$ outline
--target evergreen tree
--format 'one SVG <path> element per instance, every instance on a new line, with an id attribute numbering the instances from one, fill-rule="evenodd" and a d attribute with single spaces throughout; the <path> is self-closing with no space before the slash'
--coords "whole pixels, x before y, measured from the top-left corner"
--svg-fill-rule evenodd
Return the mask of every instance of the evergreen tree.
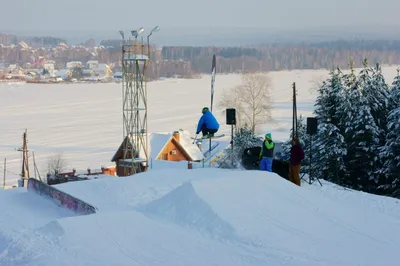
<path id="1" fill-rule="evenodd" d="M 383 172 L 386 178 L 385 183 L 381 187 L 385 193 L 396 197 L 400 197 L 400 122 L 400 106 L 391 111 L 388 118 L 388 128 L 389 132 L 387 136 L 386 143 L 383 149 L 383 154 L 384 162 Z"/>
<path id="2" fill-rule="evenodd" d="M 227 149 L 224 154 L 221 158 L 217 160 L 217 164 L 218 164 L 220 168 L 231 168 L 232 164 L 231 160 L 233 155 L 234 168 L 241 168 L 242 155 L 243 155 L 245 149 L 255 147 L 261 147 L 263 140 L 259 137 L 253 134 L 252 130 L 245 125 L 245 126 L 237 130 L 236 131 L 233 138 L 233 149 Z"/>
<path id="3" fill-rule="evenodd" d="M 343 76 L 341 70 L 331 71 L 331 77 L 323 84 L 319 90 L 319 94 L 315 106 L 315 112 L 319 121 L 318 132 L 314 139 L 315 139 L 312 149 L 313 153 L 313 174 L 317 177 L 341 183 L 342 178 L 344 174 L 344 166 L 343 157 L 346 153 L 346 146 L 343 135 L 345 128 L 346 115 L 344 111 L 344 107 L 347 99 L 344 96 L 346 92 L 344 82 L 351 84 L 355 78 L 353 70 L 347 75 Z"/>
<path id="4" fill-rule="evenodd" d="M 360 72 L 357 78 L 359 88 L 362 89 L 370 85 L 371 81 L 371 75 L 373 72 L 373 70 L 369 67 L 367 58 L 364 58 L 363 63 L 363 68 Z"/>
<path id="5" fill-rule="evenodd" d="M 376 168 L 378 157 L 379 131 L 371 114 L 370 109 L 364 97 L 362 97 L 358 88 L 359 83 L 357 81 L 354 87 L 349 94 L 349 99 L 346 103 L 345 110 L 344 110 L 347 115 L 345 122 L 345 138 L 347 145 L 347 155 L 345 159 L 345 163 L 347 171 L 347 184 L 352 187 L 361 190 L 370 191 L 376 187 L 376 182 L 378 182 L 378 178 L 376 172 Z"/>
<path id="6" fill-rule="evenodd" d="M 240 157 L 243 153 L 246 148 L 256 147 L 260 147 L 262 145 L 263 139 L 260 138 L 253 134 L 252 130 L 246 126 L 244 126 L 236 131 L 234 137 L 234 149 L 233 149 L 235 154 Z"/>
<path id="7" fill-rule="evenodd" d="M 342 75 L 342 79 L 345 87 L 347 89 L 353 88 L 355 83 L 356 83 L 357 78 L 355 74 L 355 66 L 353 58 L 351 57 L 348 64 L 350 71 L 350 73 Z M 347 92 L 348 92 L 348 90 L 344 90 Z"/>
<path id="8" fill-rule="evenodd" d="M 396 109 L 399 106 L 400 102 L 400 68 L 398 69 L 397 70 L 397 75 L 394 79 L 393 84 L 392 82 L 392 87 L 389 93 L 389 102 L 388 107 L 389 111 Z"/>
<path id="9" fill-rule="evenodd" d="M 380 145 L 383 146 L 385 142 L 385 138 L 387 133 L 387 118 L 389 110 L 389 90 L 381 71 L 381 66 L 378 64 L 376 64 L 373 75 L 369 83 L 362 85 L 362 93 L 366 100 L 370 108 L 372 117 L 374 118 L 374 120 L 380 131 Z"/>
<path id="10" fill-rule="evenodd" d="M 395 78 L 390 91 L 389 108 L 391 109 L 388 116 L 388 123 L 387 127 L 388 133 L 386 137 L 386 141 L 385 145 L 382 149 L 381 157 L 382 157 L 384 163 L 383 167 L 381 171 L 385 178 L 380 187 L 382 194 L 391 195 L 396 197 L 400 197 L 400 122 L 400 76 L 399 69 L 397 75 Z"/>
<path id="11" fill-rule="evenodd" d="M 343 158 L 347 154 L 346 144 L 343 136 L 338 128 L 334 125 L 330 123 L 325 123 L 318 126 L 318 131 L 315 143 L 313 166 L 313 173 L 317 178 L 326 180 L 334 182 L 341 185 L 345 185 L 345 168 Z"/>
<path id="12" fill-rule="evenodd" d="M 335 71 L 334 70 L 330 72 L 330 77 L 318 90 L 319 94 L 316 100 L 315 107 L 315 114 L 317 115 L 319 123 L 331 123 L 336 126 L 340 126 L 343 115 L 341 106 L 343 101 L 343 90 L 344 90 L 341 77 L 339 70 Z"/>

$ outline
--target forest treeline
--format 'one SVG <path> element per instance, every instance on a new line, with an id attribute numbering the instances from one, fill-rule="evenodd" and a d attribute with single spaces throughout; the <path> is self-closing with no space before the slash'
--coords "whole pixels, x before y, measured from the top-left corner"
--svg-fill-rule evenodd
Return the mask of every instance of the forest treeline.
<path id="1" fill-rule="evenodd" d="M 355 63 L 355 67 L 362 67 L 362 61 L 367 56 L 371 62 L 380 62 L 383 64 L 396 65 L 400 63 L 400 41 L 394 40 L 339 40 L 327 42 L 311 43 L 287 44 L 275 44 L 259 46 L 227 47 L 201 47 L 179 46 L 166 46 L 162 48 L 162 58 L 168 60 L 186 60 L 192 62 L 192 70 L 197 72 L 206 73 L 210 72 L 211 61 L 214 53 L 218 58 L 218 72 L 222 73 L 239 72 L 244 69 L 248 71 L 254 70 L 271 71 L 298 69 L 318 69 L 322 68 L 329 69 L 333 67 L 339 67 L 342 69 L 348 69 L 349 58 L 352 57 Z"/>

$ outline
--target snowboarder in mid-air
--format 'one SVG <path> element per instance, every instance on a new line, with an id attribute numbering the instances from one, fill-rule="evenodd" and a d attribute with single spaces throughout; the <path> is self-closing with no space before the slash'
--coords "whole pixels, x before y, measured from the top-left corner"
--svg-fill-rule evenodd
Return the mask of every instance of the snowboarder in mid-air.
<path id="1" fill-rule="evenodd" d="M 196 134 L 199 134 L 201 130 L 203 137 L 204 138 L 212 138 L 219 128 L 219 124 L 214 116 L 211 112 L 208 107 L 204 107 L 202 110 L 202 115 L 198 123 Z"/>

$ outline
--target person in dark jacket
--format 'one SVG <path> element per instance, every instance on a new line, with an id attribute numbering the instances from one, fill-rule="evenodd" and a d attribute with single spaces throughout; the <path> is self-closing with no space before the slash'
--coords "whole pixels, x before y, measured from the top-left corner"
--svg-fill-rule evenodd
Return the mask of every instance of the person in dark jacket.
<path id="1" fill-rule="evenodd" d="M 304 151 L 300 144 L 298 137 L 295 137 L 293 140 L 291 149 L 290 154 L 290 161 L 289 176 L 289 180 L 295 184 L 299 186 L 300 186 L 300 173 L 301 163 L 305 156 Z"/>
<path id="2" fill-rule="evenodd" d="M 203 114 L 199 120 L 196 132 L 196 135 L 200 133 L 201 130 L 204 139 L 205 138 L 213 137 L 216 132 L 217 132 L 219 128 L 219 124 L 216 119 L 211 112 L 210 112 L 208 107 L 204 107 L 202 110 L 202 114 Z"/>
<path id="3" fill-rule="evenodd" d="M 267 171 L 272 172 L 273 155 L 275 144 L 272 140 L 272 138 L 271 133 L 267 133 L 265 136 L 264 142 L 263 142 L 259 156 L 261 160 L 260 165 L 260 170 L 263 171 Z"/>

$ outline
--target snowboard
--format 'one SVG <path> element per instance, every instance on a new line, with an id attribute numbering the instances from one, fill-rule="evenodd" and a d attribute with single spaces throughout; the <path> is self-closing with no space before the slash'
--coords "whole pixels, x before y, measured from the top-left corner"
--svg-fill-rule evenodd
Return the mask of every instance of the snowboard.
<path id="1" fill-rule="evenodd" d="M 222 135 L 215 135 L 212 137 L 206 137 L 206 136 L 199 138 L 197 138 L 197 140 L 213 139 L 215 139 L 220 138 L 225 136 L 225 134 L 220 134 Z M 194 137 L 191 137 L 191 139 L 195 139 Z"/>

